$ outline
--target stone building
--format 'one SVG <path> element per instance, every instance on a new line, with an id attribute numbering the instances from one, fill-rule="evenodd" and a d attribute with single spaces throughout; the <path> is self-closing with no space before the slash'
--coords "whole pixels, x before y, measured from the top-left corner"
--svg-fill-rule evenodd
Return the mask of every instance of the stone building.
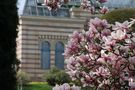
<path id="1" fill-rule="evenodd" d="M 21 62 L 21 69 L 26 72 L 29 73 L 30 76 L 34 78 L 33 80 L 42 80 L 43 74 L 52 67 L 54 66 L 60 68 L 60 69 L 64 69 L 65 66 L 64 61 L 64 57 L 62 54 L 64 51 L 65 43 L 67 42 L 69 34 L 76 30 L 79 31 L 83 30 L 84 24 L 87 17 L 90 17 L 90 14 L 86 11 L 84 11 L 80 9 L 72 8 L 73 9 L 67 8 L 63 8 L 63 7 L 55 11 L 49 11 L 45 6 L 40 4 L 35 1 L 37 0 L 25 0 L 22 2 L 21 0 L 21 5 L 19 11 L 19 16 L 20 24 L 18 30 L 19 31 L 17 41 L 17 57 Z M 75 5 L 79 2 L 76 1 L 73 1 L 69 3 Z"/>

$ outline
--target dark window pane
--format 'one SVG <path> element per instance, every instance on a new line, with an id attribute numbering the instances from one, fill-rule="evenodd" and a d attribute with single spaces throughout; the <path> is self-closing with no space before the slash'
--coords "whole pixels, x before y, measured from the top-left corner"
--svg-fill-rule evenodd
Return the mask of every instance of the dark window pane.
<path id="1" fill-rule="evenodd" d="M 37 3 L 44 3 L 44 0 L 37 0 Z"/>
<path id="2" fill-rule="evenodd" d="M 43 3 L 44 5 L 44 0 L 36 0 L 36 2 L 38 6 L 42 6 Z"/>
<path id="3" fill-rule="evenodd" d="M 80 5 L 80 0 L 70 0 L 69 4 L 72 5 Z"/>
<path id="4" fill-rule="evenodd" d="M 50 16 L 50 12 L 48 8 L 45 7 L 43 10 L 44 12 L 45 17 L 46 16 Z"/>
<path id="5" fill-rule="evenodd" d="M 49 42 L 43 42 L 41 45 L 41 65 L 42 69 L 50 69 L 50 46 Z"/>
<path id="6" fill-rule="evenodd" d="M 27 0 L 27 6 L 35 6 L 36 5 L 35 0 Z"/>
<path id="7" fill-rule="evenodd" d="M 41 7 L 36 8 L 38 9 L 38 15 L 44 16 L 42 15 L 44 15 L 43 10 L 43 8 Z"/>
<path id="8" fill-rule="evenodd" d="M 69 17 L 70 13 L 69 15 L 69 9 L 64 8 L 58 9 L 57 13 L 59 14 L 56 16 L 63 17 Z"/>
<path id="9" fill-rule="evenodd" d="M 35 6 L 31 6 L 31 14 L 33 15 L 37 15 L 36 7 Z"/>
<path id="10" fill-rule="evenodd" d="M 57 10 L 52 10 L 51 13 L 52 16 L 57 16 L 58 13 Z"/>
<path id="11" fill-rule="evenodd" d="M 64 55 L 62 55 L 64 52 L 64 47 L 63 43 L 59 42 L 57 42 L 55 48 L 55 66 L 60 69 L 64 69 Z"/>
<path id="12" fill-rule="evenodd" d="M 25 8 L 24 15 L 31 15 L 31 11 L 30 13 L 31 9 L 30 11 L 31 8 L 28 6 L 26 7 Z"/>

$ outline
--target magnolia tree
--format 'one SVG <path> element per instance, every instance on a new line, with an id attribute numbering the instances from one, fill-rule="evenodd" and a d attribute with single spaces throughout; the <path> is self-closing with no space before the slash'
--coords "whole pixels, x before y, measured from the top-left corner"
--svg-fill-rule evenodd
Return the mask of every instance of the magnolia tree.
<path id="1" fill-rule="evenodd" d="M 99 13 L 104 14 L 108 12 L 109 11 L 108 7 L 103 6 L 102 4 L 108 1 L 106 0 L 82 0 L 81 5 L 80 7 L 84 9 L 84 10 L 88 10 L 91 14 Z M 93 1 L 94 1 L 94 2 L 93 3 Z"/>
<path id="2" fill-rule="evenodd" d="M 83 87 L 88 86 L 92 87 L 96 89 L 107 90 L 125 90 L 123 89 L 128 87 L 128 83 L 124 82 L 127 80 L 127 76 L 130 77 L 134 77 L 135 69 L 135 31 L 133 31 L 131 27 L 135 20 L 130 21 L 126 21 L 122 23 L 116 22 L 115 25 L 111 24 L 109 24 L 106 20 L 102 20 L 98 18 L 94 18 L 96 19 L 91 19 L 88 23 L 89 26 L 89 30 L 87 31 L 78 32 L 76 31 L 71 35 L 66 47 L 64 54 L 66 58 L 67 66 L 68 73 L 72 79 L 74 81 L 78 82 Z"/>
<path id="3" fill-rule="evenodd" d="M 108 0 L 82 0 L 80 1 L 81 3 L 80 7 L 86 10 L 87 10 L 92 14 L 93 14 L 98 11 L 99 12 L 103 14 L 107 13 L 109 10 L 107 7 L 101 5 L 107 1 Z M 67 3 L 71 1 L 69 0 L 44 0 L 45 5 L 50 9 L 48 10 L 56 10 L 62 6 L 64 4 L 69 4 Z"/>

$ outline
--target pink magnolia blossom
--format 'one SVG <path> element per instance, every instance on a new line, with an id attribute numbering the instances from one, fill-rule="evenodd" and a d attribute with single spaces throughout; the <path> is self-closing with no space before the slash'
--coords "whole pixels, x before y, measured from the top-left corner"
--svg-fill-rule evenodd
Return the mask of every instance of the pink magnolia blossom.
<path id="1" fill-rule="evenodd" d="M 87 10 L 91 13 L 89 14 L 94 14 L 95 10 L 95 9 L 94 5 L 93 7 L 90 1 L 88 0 L 82 0 L 81 4 L 81 8 L 85 9 L 83 10 Z"/>
<path id="2" fill-rule="evenodd" d="M 49 10 L 56 10 L 60 8 L 62 6 L 64 5 L 62 4 L 67 4 L 71 1 L 69 0 L 44 0 L 44 5 L 46 5 L 47 6 Z M 97 11 L 95 7 L 96 7 L 95 4 L 92 3 L 88 0 L 82 0 L 81 3 L 80 7 L 84 9 L 85 10 L 89 11 L 91 15 L 92 14 L 93 14 Z M 97 1 L 99 6 L 103 3 L 104 3 L 108 0 L 101 0 Z M 104 9 L 104 11 L 105 11 L 105 10 Z"/>
<path id="3" fill-rule="evenodd" d="M 80 33 L 76 31 L 74 31 L 71 37 L 71 41 L 72 40 L 76 43 L 80 43 L 82 41 L 83 37 L 84 36 Z"/>
<path id="4" fill-rule="evenodd" d="M 113 40 L 114 39 L 110 36 L 106 37 L 104 35 L 103 40 L 105 42 L 105 46 L 115 46 L 116 42 L 117 41 Z"/>
<path id="5" fill-rule="evenodd" d="M 63 83 L 65 84 L 59 85 L 61 86 L 57 85 L 55 87 L 54 86 L 52 90 L 80 90 L 82 89 L 78 86 L 74 86 L 76 85 L 71 86 L 67 83 Z"/>
<path id="6" fill-rule="evenodd" d="M 68 46 L 67 44 L 66 49 L 64 54 L 65 56 L 69 56 L 75 54 L 79 52 L 80 47 L 77 43 L 73 41 L 69 41 Z"/>
<path id="7" fill-rule="evenodd" d="M 60 1 L 58 0 L 44 0 L 44 3 L 47 7 L 48 5 L 49 10 L 55 10 L 59 8 L 60 6 Z"/>
<path id="8" fill-rule="evenodd" d="M 101 47 L 95 44 L 90 43 L 88 46 L 88 51 L 92 53 L 96 53 L 101 50 Z"/>
<path id="9" fill-rule="evenodd" d="M 103 67 L 98 67 L 100 68 L 96 69 L 96 75 L 104 77 L 108 77 L 110 74 L 109 70 L 108 69 Z"/>
<path id="10" fill-rule="evenodd" d="M 131 22 L 126 21 L 122 23 L 116 22 L 115 21 L 115 26 L 114 24 L 112 28 L 113 30 L 117 30 L 124 31 L 122 30 L 126 31 L 124 30 L 128 31 L 130 26 L 131 26 L 130 23 Z"/>
<path id="11" fill-rule="evenodd" d="M 81 90 L 81 87 L 73 85 L 71 88 L 71 90 Z"/>
<path id="12" fill-rule="evenodd" d="M 88 7 L 87 10 L 91 13 L 89 14 L 94 14 L 96 10 L 94 6 L 90 6 L 92 7 Z"/>
<path id="13" fill-rule="evenodd" d="M 102 20 L 98 18 L 94 18 L 96 19 L 91 19 L 89 22 L 89 26 L 91 26 L 89 27 L 94 26 L 96 29 L 101 30 L 111 27 L 110 26 L 106 20 L 104 20 L 106 19 Z"/>
<path id="14" fill-rule="evenodd" d="M 101 32 L 102 37 L 104 36 L 108 37 L 107 36 L 111 35 L 111 31 L 109 29 L 105 29 L 102 31 Z"/>
<path id="15" fill-rule="evenodd" d="M 79 62 L 87 64 L 90 60 L 89 56 L 84 55 L 80 55 L 82 56 L 79 56 Z"/>
<path id="16" fill-rule="evenodd" d="M 107 88 L 113 88 L 113 90 L 120 90 L 123 85 L 124 76 L 123 76 L 125 71 L 129 73 L 132 77 L 133 76 L 135 75 L 131 74 L 131 70 L 134 71 L 135 59 L 135 30 L 134 32 L 131 28 L 131 24 L 135 21 L 120 23 L 117 22 L 114 26 L 113 24 L 109 24 L 106 20 L 102 20 L 98 18 L 94 18 L 96 19 L 91 19 L 88 24 L 89 24 L 89 31 L 84 31 L 83 33 L 75 32 L 71 36 L 69 42 L 68 42 L 65 50 L 65 54 L 68 62 L 67 63 L 67 71 L 73 81 L 79 81 L 82 86 L 93 86 L 100 89 L 102 87 L 103 90 L 110 90 Z"/>
<path id="17" fill-rule="evenodd" d="M 103 64 L 106 64 L 106 59 L 104 58 L 98 58 L 98 60 L 97 61 Z"/>
<path id="18" fill-rule="evenodd" d="M 93 30 L 90 30 L 86 32 L 86 40 L 90 42 L 91 42 L 91 41 L 94 37 L 95 36 L 94 32 L 91 31 Z"/>
<path id="19" fill-rule="evenodd" d="M 101 51 L 101 55 L 100 59 L 99 57 L 97 61 L 103 64 L 108 64 L 106 63 L 111 64 L 116 60 L 116 56 L 113 54 L 112 53 L 106 54 L 104 50 Z"/>
<path id="20" fill-rule="evenodd" d="M 108 7 L 103 6 L 102 8 L 101 6 L 100 12 L 101 14 L 105 14 L 109 12 L 109 11 Z"/>
<path id="21" fill-rule="evenodd" d="M 123 30 L 116 30 L 118 31 L 113 31 L 111 34 L 112 38 L 119 41 L 120 40 L 126 39 L 127 38 L 127 34 L 125 30 L 121 31 Z"/>
<path id="22" fill-rule="evenodd" d="M 91 5 L 90 1 L 86 0 L 82 0 L 81 7 L 84 9 L 89 9 L 87 8 L 91 7 Z"/>
<path id="23" fill-rule="evenodd" d="M 103 48 L 109 50 L 107 51 L 112 51 L 113 46 L 117 45 L 116 44 L 116 40 L 114 40 L 111 36 L 107 36 L 106 38 L 104 35 L 102 40 L 104 41 L 104 45 Z"/>
<path id="24" fill-rule="evenodd" d="M 108 1 L 106 0 L 97 0 L 101 3 L 104 3 Z"/>
<path id="25" fill-rule="evenodd" d="M 89 24 L 90 28 L 89 26 L 89 33 L 93 34 L 94 35 L 98 33 L 98 31 L 94 25 L 90 23 Z M 87 34 L 87 33 L 86 32 L 86 34 Z"/>
<path id="26" fill-rule="evenodd" d="M 131 49 L 135 49 L 135 43 L 131 43 L 130 45 L 129 43 L 129 48 Z"/>
<path id="27" fill-rule="evenodd" d="M 75 66 L 77 62 L 76 62 L 75 58 L 71 57 L 70 58 L 66 60 L 67 65 L 67 69 L 75 70 L 76 69 Z"/>
<path id="28" fill-rule="evenodd" d="M 128 45 L 126 46 L 121 46 L 119 49 L 120 51 L 126 54 L 128 54 L 130 50 L 129 46 Z"/>
<path id="29" fill-rule="evenodd" d="M 62 84 L 64 85 L 59 86 L 60 90 L 70 90 L 70 85 L 67 83 Z"/>
<path id="30" fill-rule="evenodd" d="M 125 59 L 120 56 L 119 56 L 117 57 L 116 57 L 113 63 L 113 66 L 112 66 L 116 71 L 117 69 L 117 73 L 120 73 L 120 70 L 123 68 L 121 67 L 125 67 L 121 65 L 125 65 L 123 64 L 127 63 Z"/>
<path id="31" fill-rule="evenodd" d="M 131 57 L 129 57 L 129 62 L 135 64 L 135 56 Z"/>
<path id="32" fill-rule="evenodd" d="M 85 75 L 85 82 L 88 83 L 86 84 L 91 83 L 92 79 L 89 75 Z"/>
<path id="33" fill-rule="evenodd" d="M 71 70 L 66 72 L 68 73 L 66 74 L 70 75 L 70 76 L 72 80 L 76 80 L 76 74 L 77 70 Z"/>

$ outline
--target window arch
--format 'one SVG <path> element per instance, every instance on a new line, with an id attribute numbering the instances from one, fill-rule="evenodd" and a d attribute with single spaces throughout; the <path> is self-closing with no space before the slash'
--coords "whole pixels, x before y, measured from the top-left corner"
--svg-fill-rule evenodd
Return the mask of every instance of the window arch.
<path id="1" fill-rule="evenodd" d="M 49 69 L 50 67 L 50 43 L 47 41 L 43 42 L 42 41 L 41 48 L 41 68 L 44 69 Z"/>
<path id="2" fill-rule="evenodd" d="M 57 42 L 55 46 L 55 66 L 60 69 L 64 69 L 64 55 L 62 55 L 64 52 L 64 44 L 61 42 Z"/>

